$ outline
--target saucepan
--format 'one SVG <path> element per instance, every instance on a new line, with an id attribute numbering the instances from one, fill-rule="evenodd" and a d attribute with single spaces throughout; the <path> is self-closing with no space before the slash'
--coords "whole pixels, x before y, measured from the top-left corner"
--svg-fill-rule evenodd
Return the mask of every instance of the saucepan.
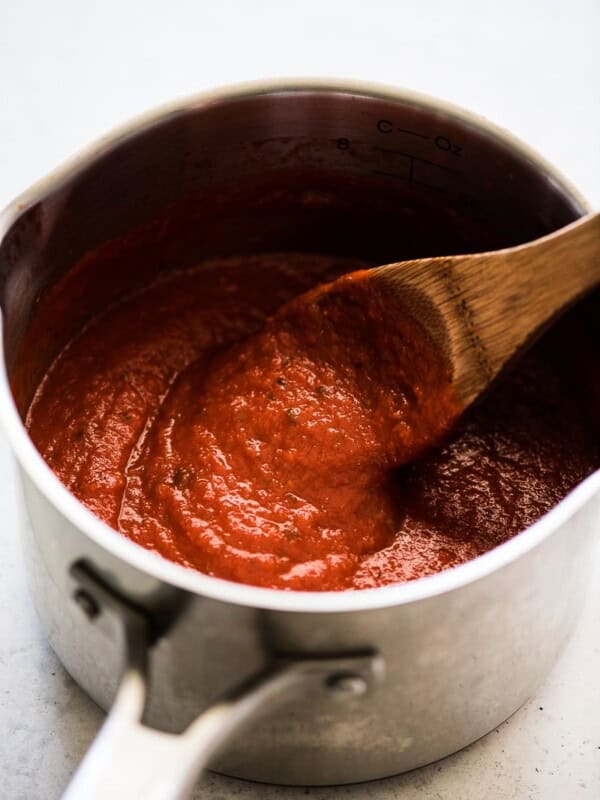
<path id="1" fill-rule="evenodd" d="M 598 517 L 599 471 L 577 486 L 560 504 L 518 536 L 465 565 L 407 583 L 356 592 L 288 592 L 237 584 L 185 569 L 137 546 L 98 520 L 63 487 L 29 440 L 22 420 L 34 386 L 83 318 L 125 290 L 109 264 L 51 330 L 38 330 L 36 346 L 23 353 L 22 343 L 41 297 L 85 254 L 134 230 L 157 231 L 154 221 L 176 209 L 195 209 L 193 197 L 216 196 L 210 220 L 198 217 L 191 247 L 197 256 L 239 250 L 351 248 L 374 262 L 435 253 L 410 251 L 410 238 L 434 208 L 451 215 L 456 208 L 497 232 L 496 246 L 513 244 L 556 229 L 590 210 L 574 188 L 537 154 L 485 120 L 443 102 L 406 91 L 352 82 L 288 81 L 245 85 L 209 92 L 146 115 L 105 138 L 17 199 L 0 217 L 0 292 L 3 348 L 0 381 L 0 417 L 18 465 L 30 522 L 22 533 L 32 595 L 51 644 L 72 677 L 110 714 L 66 792 L 68 798 L 177 798 L 187 796 L 203 766 L 242 778 L 291 785 L 324 785 L 363 781 L 402 772 L 444 757 L 483 736 L 518 709 L 544 678 L 572 631 L 582 603 Z M 554 335 L 589 343 L 593 336 L 586 320 L 597 315 L 599 298 L 591 297 L 587 310 L 574 309 L 568 331 L 561 322 Z M 269 203 L 250 202 L 245 187 L 261 181 L 270 186 Z M 172 248 L 153 269 L 169 269 L 177 260 L 177 247 Z M 336 182 L 361 191 L 335 193 Z M 363 198 L 357 210 L 350 207 L 353 195 Z"/>

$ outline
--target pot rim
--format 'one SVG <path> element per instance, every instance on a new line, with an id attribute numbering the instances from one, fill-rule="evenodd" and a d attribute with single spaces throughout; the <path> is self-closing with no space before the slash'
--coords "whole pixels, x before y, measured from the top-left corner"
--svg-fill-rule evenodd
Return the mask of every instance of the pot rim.
<path id="1" fill-rule="evenodd" d="M 0 375 L 0 422 L 21 467 L 44 497 L 79 530 L 100 547 L 132 567 L 166 583 L 192 593 L 233 604 L 280 611 L 312 613 L 352 612 L 412 603 L 461 588 L 507 566 L 548 538 L 600 490 L 600 470 L 596 471 L 569 493 L 561 502 L 528 528 L 506 542 L 466 563 L 417 580 L 370 589 L 332 592 L 287 591 L 246 585 L 206 575 L 176 564 L 136 544 L 97 518 L 61 483 L 37 451 L 19 415 L 10 388 L 3 354 Z M 268 94 L 311 92 L 358 94 L 381 99 L 404 102 L 429 111 L 442 112 L 489 135 L 523 156 L 570 196 L 585 210 L 592 209 L 574 186 L 540 155 L 509 132 L 480 116 L 453 104 L 421 93 L 382 84 L 352 80 L 301 78 L 283 78 L 275 80 L 261 80 L 219 87 L 161 105 L 132 119 L 100 138 L 16 198 L 0 215 L 0 241 L 24 211 L 64 185 L 73 177 L 126 140 L 167 120 L 215 103 Z M 0 345 L 3 349 L 2 329 L 0 325 Z"/>

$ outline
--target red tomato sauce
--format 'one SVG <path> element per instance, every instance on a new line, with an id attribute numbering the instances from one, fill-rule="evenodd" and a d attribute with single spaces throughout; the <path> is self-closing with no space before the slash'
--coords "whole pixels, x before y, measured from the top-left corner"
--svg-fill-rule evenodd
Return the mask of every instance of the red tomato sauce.
<path id="1" fill-rule="evenodd" d="M 446 433 L 458 414 L 444 360 L 414 322 L 400 316 L 390 325 L 385 296 L 365 284 L 362 272 L 341 282 L 333 295 L 315 291 L 300 301 L 292 300 L 313 286 L 363 266 L 353 259 L 287 252 L 219 259 L 158 278 L 93 318 L 58 356 L 35 392 L 26 423 L 38 449 L 64 484 L 101 519 L 139 544 L 189 568 L 234 581 L 279 589 L 322 591 L 370 588 L 421 577 L 470 560 L 523 530 L 555 504 L 596 466 L 596 451 L 584 416 L 565 382 L 535 350 L 488 397 L 461 420 L 451 439 L 434 452 L 421 453 L 425 443 Z"/>

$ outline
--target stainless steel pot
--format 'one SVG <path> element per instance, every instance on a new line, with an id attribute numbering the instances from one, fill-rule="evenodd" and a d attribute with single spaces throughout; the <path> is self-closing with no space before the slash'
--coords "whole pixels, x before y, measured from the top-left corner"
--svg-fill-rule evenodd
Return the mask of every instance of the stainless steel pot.
<path id="1" fill-rule="evenodd" d="M 587 211 L 584 200 L 547 163 L 507 134 L 479 118 L 442 102 L 404 91 L 356 83 L 302 81 L 249 85 L 213 91 L 148 115 L 109 136 L 15 201 L 0 218 L 0 291 L 4 361 L 0 379 L 0 416 L 19 465 L 31 525 L 22 532 L 34 600 L 53 647 L 75 680 L 104 708 L 113 710 L 66 794 L 70 797 L 185 797 L 204 764 L 234 776 L 287 784 L 332 784 L 367 780 L 415 768 L 460 749 L 497 726 L 531 695 L 564 646 L 580 609 L 598 514 L 600 473 L 593 474 L 552 511 L 519 536 L 470 563 L 412 583 L 358 592 L 336 593 L 283 592 L 234 584 L 186 570 L 136 546 L 91 515 L 58 481 L 30 442 L 10 388 L 19 346 L 39 298 L 83 253 L 153 218 L 184 195 L 224 180 L 293 169 L 307 171 L 325 168 L 339 175 L 368 174 L 383 187 L 391 182 L 422 199 L 444 193 L 482 219 L 493 217 L 504 239 L 549 232 Z M 45 358 L 29 367 L 31 384 L 46 366 L 52 347 L 40 340 Z"/>

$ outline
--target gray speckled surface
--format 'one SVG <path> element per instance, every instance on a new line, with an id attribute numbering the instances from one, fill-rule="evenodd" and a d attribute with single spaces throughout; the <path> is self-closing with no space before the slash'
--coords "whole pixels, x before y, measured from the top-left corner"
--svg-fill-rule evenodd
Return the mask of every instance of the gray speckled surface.
<path id="1" fill-rule="evenodd" d="M 383 0 L 303 0 L 302 6 L 271 0 L 221 0 L 216 4 L 188 0 L 86 3 L 79 0 L 3 0 L 0 9 L 0 207 L 71 153 L 111 126 L 156 103 L 217 84 L 270 75 L 334 75 L 384 81 L 442 96 L 485 114 L 529 142 L 568 174 L 597 207 L 600 203 L 600 106 L 598 102 L 600 5 L 596 0 L 509 0 L 494 4 L 473 0 L 432 0 L 425 4 Z M 417 800 L 596 800 L 600 794 L 600 567 L 579 627 L 559 663 L 533 699 L 496 731 L 452 758 L 407 775 L 364 785 L 326 789 L 284 789 L 250 784 L 213 775 L 204 776 L 196 797 L 211 800 L 301 800 Z M 13 467 L 4 440 L 0 438 L 0 797 L 10 800 L 53 800 L 59 793 L 102 721 L 102 714 L 67 675 L 48 646 L 28 598 L 18 540 Z"/>

